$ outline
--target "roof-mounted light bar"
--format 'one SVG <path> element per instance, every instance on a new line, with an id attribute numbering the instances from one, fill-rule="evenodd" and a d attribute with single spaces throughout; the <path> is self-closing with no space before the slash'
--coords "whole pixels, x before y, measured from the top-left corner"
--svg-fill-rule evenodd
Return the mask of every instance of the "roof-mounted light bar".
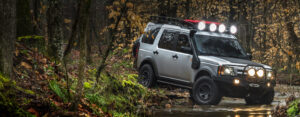
<path id="1" fill-rule="evenodd" d="M 227 31 L 231 33 L 232 34 L 238 33 L 237 32 L 237 27 L 233 25 L 228 29 L 227 28 L 225 25 L 226 24 L 217 23 L 219 22 L 214 22 L 199 20 L 190 20 L 188 19 L 184 20 L 184 21 L 192 23 L 197 24 L 197 26 L 198 30 L 208 30 L 212 32 L 215 32 L 217 29 L 219 33 L 225 33 Z M 207 26 L 205 25 L 209 25 L 208 28 L 209 29 L 206 29 Z"/>

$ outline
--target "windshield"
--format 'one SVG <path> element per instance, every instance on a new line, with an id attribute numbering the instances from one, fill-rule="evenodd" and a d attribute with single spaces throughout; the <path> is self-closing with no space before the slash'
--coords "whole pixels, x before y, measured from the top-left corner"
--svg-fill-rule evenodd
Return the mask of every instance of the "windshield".
<path id="1" fill-rule="evenodd" d="M 236 39 L 221 37 L 212 36 L 204 35 L 196 35 L 195 38 L 197 49 L 200 55 L 209 55 L 220 56 L 229 57 L 242 58 L 246 58 L 246 54 L 242 48 L 239 43 Z"/>

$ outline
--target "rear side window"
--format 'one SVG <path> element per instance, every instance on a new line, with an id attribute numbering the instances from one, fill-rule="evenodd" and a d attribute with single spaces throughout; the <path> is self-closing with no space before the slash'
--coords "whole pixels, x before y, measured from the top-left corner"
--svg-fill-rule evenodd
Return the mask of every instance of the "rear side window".
<path id="1" fill-rule="evenodd" d="M 163 35 L 162 35 L 158 45 L 159 49 L 160 48 L 171 50 L 175 50 L 175 46 L 177 37 L 179 32 L 171 31 L 167 31 L 166 29 L 163 33 Z"/>
<path id="2" fill-rule="evenodd" d="M 153 44 L 158 33 L 160 29 L 161 28 L 155 28 L 157 29 L 149 30 L 149 31 L 144 33 L 142 37 L 142 42 L 145 43 L 149 44 Z"/>

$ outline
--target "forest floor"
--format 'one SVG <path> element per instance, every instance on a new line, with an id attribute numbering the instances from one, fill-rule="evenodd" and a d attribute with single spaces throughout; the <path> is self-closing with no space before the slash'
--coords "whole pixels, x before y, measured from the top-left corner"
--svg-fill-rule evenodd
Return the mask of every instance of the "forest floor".
<path id="1" fill-rule="evenodd" d="M 67 95 L 66 73 L 71 78 L 71 94 L 74 94 L 74 88 L 72 89 L 76 84 L 77 70 L 78 68 L 76 64 L 79 56 L 79 51 L 72 51 L 71 64 L 67 67 L 68 73 L 64 72 L 61 68 L 62 64 L 56 63 L 52 61 L 44 55 L 39 53 L 37 49 L 28 48 L 20 44 L 16 44 L 17 49 L 15 53 L 14 64 L 14 71 L 16 75 L 15 80 L 17 86 L 27 90 L 23 93 L 19 93 L 15 94 L 16 100 L 24 110 L 25 110 L 36 116 L 100 116 L 116 116 L 120 113 L 127 113 L 127 111 L 132 111 L 143 110 L 142 115 L 159 116 L 160 111 L 162 116 L 167 116 L 165 112 L 176 112 L 178 109 L 181 112 L 190 112 L 194 113 L 206 111 L 213 112 L 220 110 L 230 110 L 227 112 L 232 112 L 236 109 L 249 110 L 259 107 L 247 108 L 243 99 L 224 97 L 219 106 L 199 106 L 193 103 L 190 99 L 188 90 L 173 87 L 164 85 L 158 85 L 157 87 L 150 89 L 146 89 L 148 93 L 144 94 L 143 99 L 136 99 L 142 94 L 135 94 L 142 90 L 136 84 L 129 82 L 131 77 L 136 78 L 137 76 L 136 71 L 132 67 L 132 63 L 122 60 L 122 56 L 116 57 L 111 57 L 106 68 L 105 72 L 110 72 L 107 77 L 103 72 L 100 85 L 102 85 L 99 89 L 103 91 L 98 94 L 95 94 L 91 85 L 94 81 L 95 65 L 88 66 L 86 70 L 86 81 L 84 84 L 86 95 L 81 101 L 76 111 L 70 111 L 72 103 Z M 286 99 L 293 95 L 296 99 L 300 97 L 300 86 L 296 86 L 282 85 L 278 84 L 275 88 L 275 98 L 272 106 L 263 105 L 261 109 L 267 110 L 268 112 L 274 110 L 280 106 L 286 109 Z M 115 86 L 119 91 L 122 87 L 124 92 L 115 92 Z M 128 100 L 124 99 L 125 96 L 137 101 Z M 136 96 L 130 97 L 132 92 Z M 127 91 L 131 91 L 129 95 Z M 125 105 L 124 109 L 119 109 L 123 107 Z M 114 85 L 111 89 L 111 85 Z"/>

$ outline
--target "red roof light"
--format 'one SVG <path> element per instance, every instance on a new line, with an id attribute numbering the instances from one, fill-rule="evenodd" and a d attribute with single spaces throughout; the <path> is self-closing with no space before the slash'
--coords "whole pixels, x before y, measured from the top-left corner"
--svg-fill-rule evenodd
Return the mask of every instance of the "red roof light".
<path id="1" fill-rule="evenodd" d="M 184 21 L 192 23 L 198 23 L 202 21 L 206 22 L 205 23 L 205 24 L 209 24 L 213 23 L 218 25 L 222 23 L 208 21 L 200 20 L 195 20 L 185 19 Z"/>

